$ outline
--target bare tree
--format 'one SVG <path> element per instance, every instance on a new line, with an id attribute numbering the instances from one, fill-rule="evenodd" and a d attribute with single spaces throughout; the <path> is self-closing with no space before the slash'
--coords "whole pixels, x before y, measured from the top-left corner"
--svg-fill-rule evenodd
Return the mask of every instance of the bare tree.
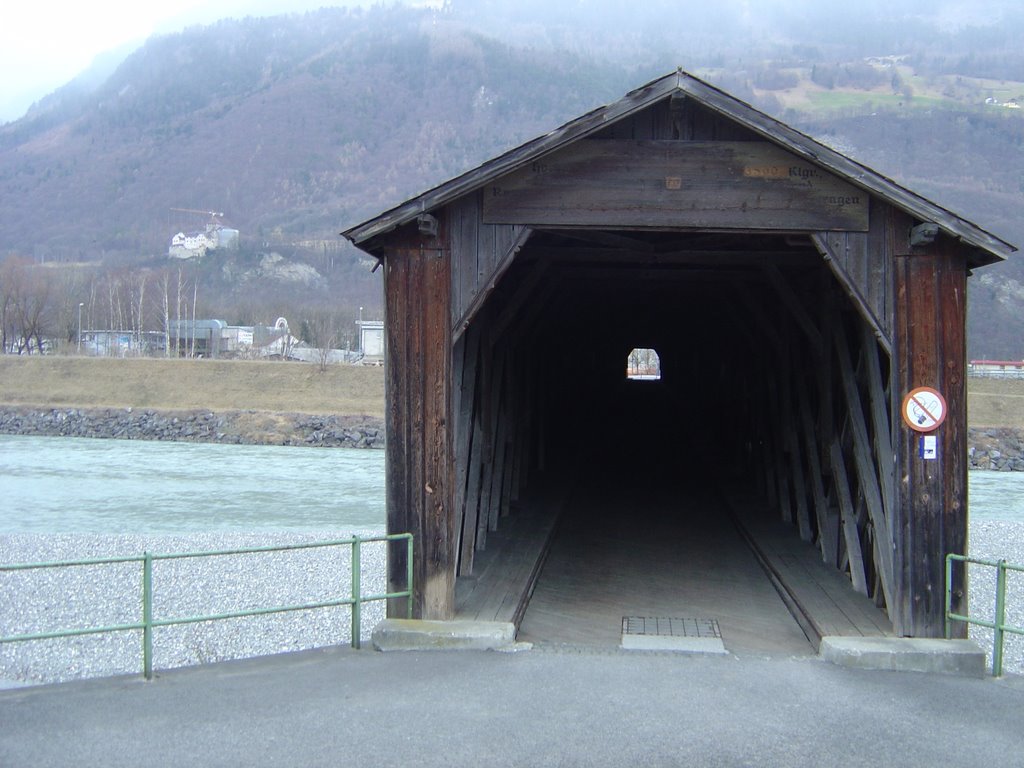
<path id="1" fill-rule="evenodd" d="M 309 341 L 317 350 L 318 371 L 325 372 L 329 363 L 332 350 L 336 348 L 338 340 L 337 326 L 331 313 L 325 310 L 313 314 L 307 325 L 310 337 Z"/>
<path id="2" fill-rule="evenodd" d="M 35 267 L 25 259 L 14 258 L 6 263 L 4 282 L 9 290 L 7 312 L 13 321 L 12 326 L 13 347 L 18 354 L 31 354 L 33 345 L 41 355 L 45 349 L 45 340 L 51 333 L 54 290 L 54 273 L 48 269 Z"/>
<path id="3" fill-rule="evenodd" d="M 170 333 L 170 308 L 169 301 L 170 279 L 170 270 L 164 270 L 161 278 L 162 298 L 164 345 L 164 354 L 167 359 L 171 356 Z"/>

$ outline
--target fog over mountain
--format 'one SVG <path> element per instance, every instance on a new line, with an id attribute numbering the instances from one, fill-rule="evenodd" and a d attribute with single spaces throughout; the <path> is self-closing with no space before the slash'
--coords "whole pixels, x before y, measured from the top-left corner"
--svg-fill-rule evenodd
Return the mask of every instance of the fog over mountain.
<path id="1" fill-rule="evenodd" d="M 227 20 L 155 36 L 133 52 L 109 55 L 75 80 L 38 101 L 24 117 L 0 127 L 0 255 L 88 270 L 164 270 L 171 235 L 206 223 L 204 217 L 173 209 L 224 212 L 223 223 L 241 232 L 241 249 L 235 258 L 213 257 L 189 266 L 210 290 L 200 310 L 236 322 L 304 306 L 379 306 L 379 284 L 337 232 L 680 65 L 1017 243 L 1024 244 L 1020 213 L 1024 183 L 1024 57 L 1024 8 L 1014 2 L 924 2 L 867 0 L 856 5 L 792 0 L 693 2 L 655 0 L 631 6 L 605 0 L 554 3 L 537 0 L 447 0 L 435 3 L 389 4 Z M 1024 272 L 1015 260 L 972 279 L 971 345 L 978 355 L 1024 357 L 1018 316 L 1024 304 Z M 272 282 L 265 258 L 270 252 L 313 269 L 318 276 L 299 286 Z"/>

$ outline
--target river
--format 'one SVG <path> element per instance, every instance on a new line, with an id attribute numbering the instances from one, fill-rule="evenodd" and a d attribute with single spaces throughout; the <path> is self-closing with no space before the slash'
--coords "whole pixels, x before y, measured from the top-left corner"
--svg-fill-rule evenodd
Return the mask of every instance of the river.
<path id="1" fill-rule="evenodd" d="M 140 534 L 346 530 L 360 535 L 384 530 L 384 451 L 113 440 L 52 437 L 0 436 L 0 533 L 41 533 Z"/>

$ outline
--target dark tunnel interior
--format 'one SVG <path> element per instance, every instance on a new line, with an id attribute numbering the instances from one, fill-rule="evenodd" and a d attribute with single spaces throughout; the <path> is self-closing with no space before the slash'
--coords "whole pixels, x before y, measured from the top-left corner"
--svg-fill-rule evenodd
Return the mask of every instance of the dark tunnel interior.
<path id="1" fill-rule="evenodd" d="M 816 295 L 830 276 L 822 260 L 807 238 L 761 235 L 577 232 L 542 232 L 525 248 L 504 283 L 518 286 L 534 271 L 544 272 L 523 323 L 509 326 L 497 343 L 514 346 L 513 374 L 534 379 L 542 413 L 532 424 L 542 431 L 544 466 L 564 472 L 581 463 L 627 477 L 646 467 L 664 478 L 737 474 L 750 454 L 759 422 L 758 409 L 770 407 L 773 372 L 779 353 L 767 336 L 784 337 L 796 362 L 808 353 L 784 333 L 791 321 L 772 281 L 782 279 L 812 314 Z M 662 372 L 660 380 L 631 380 L 626 376 L 627 359 L 634 347 L 656 350 Z M 493 300 L 496 307 L 515 298 L 500 291 Z"/>

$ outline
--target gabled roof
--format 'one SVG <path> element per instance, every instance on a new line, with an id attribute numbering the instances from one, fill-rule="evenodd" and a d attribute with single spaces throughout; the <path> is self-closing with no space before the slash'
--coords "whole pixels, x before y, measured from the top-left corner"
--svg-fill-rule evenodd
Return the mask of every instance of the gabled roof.
<path id="1" fill-rule="evenodd" d="M 587 113 L 542 136 L 532 140 L 341 233 L 358 246 L 486 185 L 498 178 L 607 127 L 660 101 L 678 94 L 692 99 L 811 163 L 815 164 L 901 209 L 918 220 L 937 224 L 943 232 L 980 251 L 971 262 L 972 267 L 1000 261 L 1018 249 L 1011 244 L 862 164 L 820 143 L 809 136 L 771 117 L 740 100 L 681 70 L 657 79 L 629 93 L 620 100 Z"/>

